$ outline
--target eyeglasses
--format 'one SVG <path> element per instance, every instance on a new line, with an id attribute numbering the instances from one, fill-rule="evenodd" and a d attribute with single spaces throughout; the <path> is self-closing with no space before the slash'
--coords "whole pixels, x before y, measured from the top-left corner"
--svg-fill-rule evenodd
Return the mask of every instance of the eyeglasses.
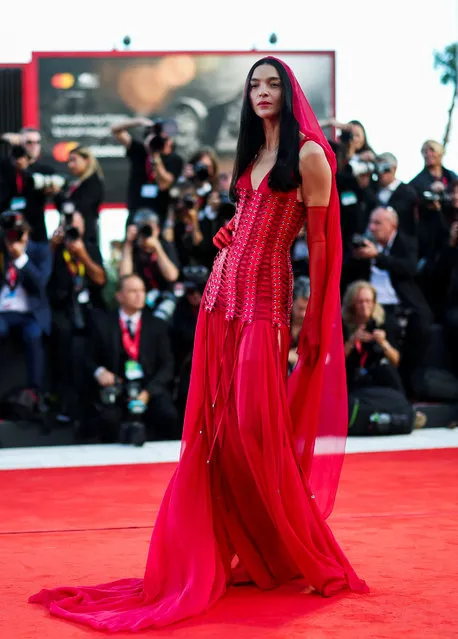
<path id="1" fill-rule="evenodd" d="M 41 144 L 41 140 L 26 140 L 25 143 L 26 144 L 30 145 L 35 144 Z"/>

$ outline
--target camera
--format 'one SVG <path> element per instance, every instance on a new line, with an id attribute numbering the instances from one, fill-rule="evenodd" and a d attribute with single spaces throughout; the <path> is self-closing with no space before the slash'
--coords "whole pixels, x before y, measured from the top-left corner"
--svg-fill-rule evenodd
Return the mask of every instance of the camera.
<path id="1" fill-rule="evenodd" d="M 208 180 L 210 176 L 209 171 L 207 165 L 201 162 L 196 162 L 193 166 L 193 177 L 194 181 L 200 183 L 204 182 Z"/>
<path id="2" fill-rule="evenodd" d="M 24 234 L 27 229 L 22 213 L 15 211 L 6 211 L 0 215 L 0 229 L 2 230 L 5 240 L 11 243 L 21 241 Z"/>
<path id="3" fill-rule="evenodd" d="M 353 234 L 351 239 L 351 243 L 354 248 L 361 248 L 365 246 L 365 243 L 368 238 L 364 235 L 356 233 L 354 234 Z"/>
<path id="4" fill-rule="evenodd" d="M 366 324 L 365 327 L 366 332 L 373 333 L 376 328 L 376 322 L 374 318 L 370 318 Z"/>
<path id="5" fill-rule="evenodd" d="M 445 191 L 438 192 L 428 191 L 424 191 L 422 194 L 423 199 L 427 202 L 439 202 L 442 204 L 451 202 L 453 198 L 451 194 L 444 190 Z"/>
<path id="6" fill-rule="evenodd" d="M 393 168 L 391 164 L 387 162 L 381 162 L 376 164 L 375 169 L 377 174 L 380 175 L 390 172 Z"/>
<path id="7" fill-rule="evenodd" d="M 53 187 L 59 190 L 64 186 L 65 180 L 62 176 L 56 174 L 52 175 L 46 175 L 39 173 L 32 173 L 31 175 L 33 182 L 33 186 L 35 190 L 42 190 Z"/>
<path id="8" fill-rule="evenodd" d="M 376 170 L 376 166 L 373 162 L 363 161 L 357 158 L 353 158 L 349 163 L 350 168 L 351 167 L 353 175 L 356 177 L 370 173 L 372 173 Z"/>
<path id="9" fill-rule="evenodd" d="M 145 139 L 152 134 L 154 135 L 149 141 L 148 145 L 151 152 L 154 153 L 161 153 L 164 149 L 167 138 L 163 134 L 163 125 L 161 121 L 159 121 L 147 128 L 145 132 Z"/>
<path id="10" fill-rule="evenodd" d="M 63 203 L 62 207 L 64 234 L 64 240 L 71 242 L 75 241 L 80 238 L 80 234 L 77 228 L 73 226 L 73 216 L 76 210 L 75 206 L 72 201 L 67 201 Z"/>
<path id="11" fill-rule="evenodd" d="M 141 389 L 139 381 L 129 380 L 123 385 L 119 382 L 112 386 L 104 387 L 100 389 L 100 402 L 106 406 L 115 405 L 121 397 L 127 401 L 127 406 L 128 418 L 121 423 L 119 431 L 119 439 L 120 443 L 130 443 L 136 446 L 142 446 L 146 440 L 146 434 L 145 427 L 140 417 L 144 412 L 146 407 L 140 402 L 136 402 Z"/>
<path id="12" fill-rule="evenodd" d="M 348 144 L 355 138 L 351 129 L 343 129 L 340 135 L 340 139 L 341 143 L 346 144 Z"/>

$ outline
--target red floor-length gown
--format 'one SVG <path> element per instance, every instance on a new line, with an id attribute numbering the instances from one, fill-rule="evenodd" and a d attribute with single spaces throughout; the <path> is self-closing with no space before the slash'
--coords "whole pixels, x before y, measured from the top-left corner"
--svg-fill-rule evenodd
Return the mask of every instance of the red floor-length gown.
<path id="1" fill-rule="evenodd" d="M 328 210 L 326 287 L 321 324 L 320 359 L 310 368 L 302 355 L 290 379 L 286 379 L 292 288 L 290 247 L 305 219 L 305 209 L 294 191 L 287 193 L 271 192 L 266 175 L 258 189 L 251 188 L 251 165 L 240 180 L 232 244 L 218 253 L 204 296 L 197 325 L 193 362 L 180 461 L 166 491 L 152 535 L 144 576 L 90 587 L 64 587 L 43 590 L 29 600 L 47 606 L 52 614 L 96 628 L 112 632 L 165 626 L 207 610 L 234 582 L 249 580 L 264 590 L 299 578 L 326 597 L 342 590 L 365 592 L 368 586 L 356 575 L 325 522 L 333 503 L 344 450 L 347 419 L 345 378 L 339 302 L 340 232 L 335 187 Z M 300 108 L 308 105 L 292 73 L 286 66 L 295 90 L 294 112 L 307 138 L 321 143 L 331 161 L 310 109 L 306 121 Z"/>

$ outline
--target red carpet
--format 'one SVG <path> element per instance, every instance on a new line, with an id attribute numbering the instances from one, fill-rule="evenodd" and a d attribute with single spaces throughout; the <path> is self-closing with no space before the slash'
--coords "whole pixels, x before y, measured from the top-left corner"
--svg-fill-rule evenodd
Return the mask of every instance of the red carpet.
<path id="1" fill-rule="evenodd" d="M 302 595 L 287 587 L 263 594 L 252 587 L 233 588 L 212 610 L 196 619 L 159 631 L 143 631 L 136 635 L 185 639 L 202 638 L 229 639 L 392 639 L 406 634 L 411 639 L 456 639 L 458 634 L 456 577 L 458 573 L 458 449 L 350 455 L 346 458 L 337 505 L 330 522 L 335 534 L 357 570 L 367 581 L 372 590 L 369 595 L 348 595 L 326 600 L 314 595 Z M 0 638 L 5 639 L 62 639 L 104 635 L 52 617 L 40 607 L 27 603 L 27 596 L 44 587 L 58 585 L 96 584 L 124 577 L 142 576 L 151 529 L 161 497 L 174 464 L 19 471 L 1 471 L 0 522 Z M 122 633 L 113 637 L 134 636 Z"/>

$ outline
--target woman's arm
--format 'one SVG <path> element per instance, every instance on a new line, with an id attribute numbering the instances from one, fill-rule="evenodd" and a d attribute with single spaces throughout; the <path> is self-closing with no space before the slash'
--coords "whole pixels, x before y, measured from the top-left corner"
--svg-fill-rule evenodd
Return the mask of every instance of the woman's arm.
<path id="1" fill-rule="evenodd" d="M 302 198 L 306 207 L 306 238 L 309 254 L 309 268 L 311 293 L 304 323 L 306 328 L 303 332 L 303 336 L 306 341 L 306 352 L 312 366 L 318 357 L 320 344 L 320 330 L 326 278 L 327 263 L 326 250 L 326 224 L 327 208 L 329 204 L 332 180 L 331 170 L 323 150 L 318 144 L 312 141 L 307 141 L 302 147 L 299 157 L 299 168 L 302 179 L 301 190 Z"/>

